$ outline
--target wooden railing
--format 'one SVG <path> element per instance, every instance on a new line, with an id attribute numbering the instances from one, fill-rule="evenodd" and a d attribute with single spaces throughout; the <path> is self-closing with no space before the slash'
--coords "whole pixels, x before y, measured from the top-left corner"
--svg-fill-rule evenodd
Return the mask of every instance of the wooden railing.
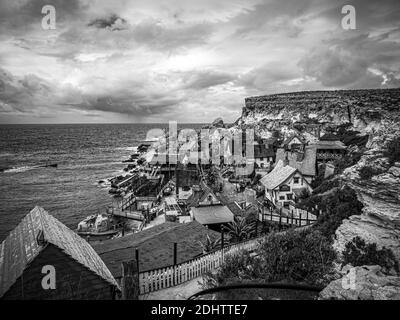
<path id="1" fill-rule="evenodd" d="M 298 226 L 298 227 L 310 225 L 317 221 L 317 216 L 305 210 L 298 208 L 294 207 L 293 205 L 289 205 L 289 208 L 285 210 L 285 214 L 280 213 L 280 214 L 273 210 L 265 210 L 259 213 L 259 221 L 267 221 L 276 222 L 280 224 L 284 224 L 294 226 Z"/>
<path id="2" fill-rule="evenodd" d="M 139 278 L 140 294 L 144 294 L 178 285 L 202 275 L 210 271 L 213 271 L 219 268 L 223 262 L 224 256 L 236 254 L 242 250 L 255 250 L 259 245 L 263 237 L 252 239 L 240 243 L 229 245 L 224 248 L 178 264 L 167 267 L 139 273 Z"/>

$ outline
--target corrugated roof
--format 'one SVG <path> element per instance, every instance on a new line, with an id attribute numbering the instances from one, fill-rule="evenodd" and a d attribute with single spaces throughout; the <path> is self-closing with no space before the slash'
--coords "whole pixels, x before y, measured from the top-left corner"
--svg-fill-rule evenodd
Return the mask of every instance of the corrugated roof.
<path id="1" fill-rule="evenodd" d="M 118 284 L 104 263 L 89 244 L 78 235 L 55 218 L 47 213 L 43 208 L 37 206 L 29 213 L 22 220 L 10 233 L 0 246 L 0 297 L 4 295 L 7 291 L 23 273 L 25 269 L 46 246 L 37 244 L 37 239 L 41 231 L 44 241 L 56 246 L 76 261 L 89 269 L 105 280 L 119 289 Z"/>
<path id="2" fill-rule="evenodd" d="M 219 233 L 208 229 L 196 221 L 188 223 L 179 223 L 167 222 L 142 231 L 137 233 L 120 238 L 108 240 L 93 244 L 93 247 L 100 256 L 116 278 L 121 277 L 121 263 L 124 261 L 129 261 L 135 258 L 135 248 L 139 249 L 139 271 L 143 272 L 173 265 L 173 243 L 177 241 L 177 262 L 180 263 L 191 259 L 202 254 L 203 250 L 198 241 L 204 242 L 208 234 L 213 241 L 220 237 Z"/>
<path id="3" fill-rule="evenodd" d="M 225 223 L 231 222 L 234 220 L 234 216 L 230 209 L 226 206 L 222 205 L 212 205 L 210 206 L 204 206 L 196 207 L 192 208 L 193 215 L 195 220 L 204 225 L 212 224 Z"/>
<path id="4" fill-rule="evenodd" d="M 268 174 L 263 177 L 260 181 L 265 187 L 265 188 L 270 190 L 274 189 L 284 182 L 285 181 L 293 174 L 297 171 L 297 169 L 290 166 L 284 166 L 282 160 L 279 160 L 274 169 Z"/>

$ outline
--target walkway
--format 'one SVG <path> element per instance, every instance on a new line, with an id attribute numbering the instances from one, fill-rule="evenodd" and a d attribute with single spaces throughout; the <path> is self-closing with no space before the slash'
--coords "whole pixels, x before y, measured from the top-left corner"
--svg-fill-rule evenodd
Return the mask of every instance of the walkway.
<path id="1" fill-rule="evenodd" d="M 155 291 L 139 296 L 139 300 L 185 300 L 194 294 L 202 290 L 200 283 L 202 282 L 202 276 L 200 276 L 177 286 Z"/>

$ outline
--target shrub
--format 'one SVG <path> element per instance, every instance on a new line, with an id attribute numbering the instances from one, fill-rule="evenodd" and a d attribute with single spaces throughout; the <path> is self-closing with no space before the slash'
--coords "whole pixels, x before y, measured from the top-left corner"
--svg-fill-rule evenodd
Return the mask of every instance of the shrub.
<path id="1" fill-rule="evenodd" d="M 324 181 L 318 186 L 318 187 L 313 190 L 313 194 L 320 194 L 339 186 L 339 180 L 337 179 L 329 179 Z"/>
<path id="2" fill-rule="evenodd" d="M 299 282 L 305 282 L 311 284 L 320 284 L 324 282 L 324 276 L 332 271 L 333 265 L 336 255 L 330 243 L 320 232 L 307 230 L 305 231 L 298 231 L 290 230 L 283 234 L 271 234 L 265 240 L 260 251 L 260 255 L 262 259 L 263 278 L 268 282 L 285 280 Z"/>
<path id="3" fill-rule="evenodd" d="M 387 156 L 391 165 L 398 161 L 400 161 L 400 137 L 396 137 L 396 138 L 387 143 L 386 147 L 385 156 Z"/>
<path id="4" fill-rule="evenodd" d="M 389 271 L 393 269 L 397 272 L 399 272 L 399 266 L 397 261 L 392 251 L 384 247 L 381 249 L 377 249 L 377 244 L 375 243 L 366 244 L 366 243 L 362 238 L 358 237 L 354 237 L 351 241 L 347 243 L 343 252 L 343 265 L 350 264 L 353 266 L 372 265 L 380 265 L 385 271 Z"/>
<path id="5" fill-rule="evenodd" d="M 373 176 L 381 173 L 381 171 L 375 168 L 368 166 L 364 166 L 366 167 L 362 167 L 359 171 L 360 178 L 363 180 L 368 180 L 372 178 Z"/>
<path id="6" fill-rule="evenodd" d="M 311 230 L 301 231 L 290 230 L 285 233 L 273 233 L 266 237 L 264 242 L 257 251 L 257 255 L 252 255 L 246 251 L 241 251 L 239 254 L 226 256 L 224 262 L 216 274 L 208 274 L 206 278 L 207 287 L 232 283 L 255 281 L 260 282 L 272 282 L 281 281 L 289 283 L 298 282 L 316 285 L 325 284 L 325 276 L 331 273 L 333 269 L 333 263 L 336 258 L 336 254 L 329 242 L 320 232 Z"/>
<path id="7" fill-rule="evenodd" d="M 346 185 L 345 187 L 325 197 L 320 197 L 320 201 L 319 206 L 322 210 L 322 214 L 318 218 L 315 228 L 327 237 L 331 239 L 337 229 L 341 225 L 343 220 L 353 215 L 360 215 L 362 211 L 363 205 L 357 198 L 356 192 Z"/>

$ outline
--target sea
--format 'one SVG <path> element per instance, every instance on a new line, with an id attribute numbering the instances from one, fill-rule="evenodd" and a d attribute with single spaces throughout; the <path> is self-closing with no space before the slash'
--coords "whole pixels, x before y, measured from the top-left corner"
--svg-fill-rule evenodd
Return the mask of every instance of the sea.
<path id="1" fill-rule="evenodd" d="M 139 144 L 145 140 L 149 130 L 157 128 L 163 129 L 167 128 L 169 124 L 69 124 L 25 125 L 0 125 L 0 184 L 0 241 L 4 240 L 7 235 L 21 220 L 26 214 L 36 206 L 41 206 L 51 214 L 72 229 L 76 229 L 77 223 L 87 216 L 102 211 L 115 200 L 108 192 L 110 186 L 106 183 L 99 183 L 115 176 L 123 174 L 123 168 L 127 165 L 121 162 L 129 157 Z M 199 129 L 205 124 L 178 124 L 178 129 L 183 128 Z M 56 162 L 59 167 L 38 167 Z"/>

